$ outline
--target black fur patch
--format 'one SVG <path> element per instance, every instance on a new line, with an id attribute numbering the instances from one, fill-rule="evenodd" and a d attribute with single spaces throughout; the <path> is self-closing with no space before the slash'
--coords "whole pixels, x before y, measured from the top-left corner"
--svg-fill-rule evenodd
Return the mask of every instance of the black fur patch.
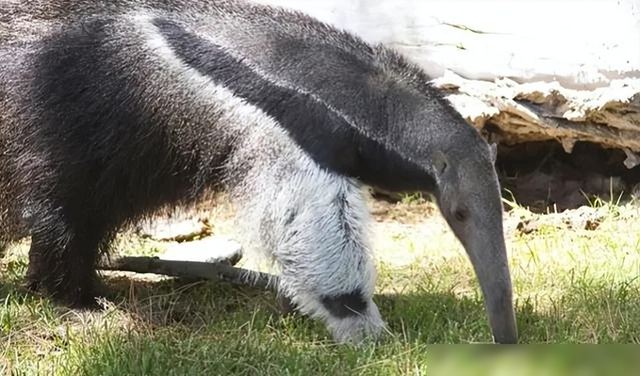
<path id="1" fill-rule="evenodd" d="M 352 292 L 335 296 L 327 296 L 322 298 L 321 301 L 325 308 L 334 316 L 340 318 L 345 318 L 355 316 L 362 314 L 367 307 L 367 302 L 362 297 L 361 291 L 357 290 Z"/>
<path id="2" fill-rule="evenodd" d="M 72 25 L 42 41 L 42 45 L 34 62 L 32 87 L 29 96 L 29 118 L 23 129 L 26 155 L 22 168 L 29 173 L 23 175 L 33 217 L 33 235 L 28 276 L 34 286 L 41 286 L 53 295 L 70 302 L 80 299 L 91 300 L 96 279 L 95 266 L 99 249 L 122 224 L 154 211 L 163 206 L 193 200 L 206 188 L 212 187 L 221 175 L 216 169 L 223 164 L 230 149 L 214 136 L 207 121 L 188 123 L 195 110 L 186 107 L 167 109 L 156 103 L 179 102 L 172 93 L 150 93 L 147 88 L 136 83 L 136 69 L 122 59 L 124 46 L 112 33 L 114 20 L 102 19 Z"/>
<path id="3" fill-rule="evenodd" d="M 179 58 L 187 64 L 253 105 L 261 109 L 280 123 L 297 143 L 304 150 L 321 166 L 335 172 L 359 178 L 366 183 L 394 191 L 431 190 L 435 185 L 432 177 L 420 166 L 405 159 L 393 150 L 365 136 L 352 126 L 340 115 L 319 100 L 303 92 L 279 86 L 256 73 L 247 65 L 227 52 L 224 48 L 203 39 L 191 33 L 175 22 L 164 19 L 157 19 L 153 21 Z M 379 116 L 372 115 L 372 121 L 377 123 L 386 120 L 378 108 Z M 355 103 L 363 98 L 354 98 Z"/>
<path id="4" fill-rule="evenodd" d="M 34 139 L 40 145 L 33 145 L 34 149 L 45 153 L 50 168 L 55 170 L 54 188 L 57 196 L 63 199 L 74 197 L 73 201 L 61 203 L 66 217 L 83 223 L 88 218 L 76 217 L 76 213 L 85 213 L 92 216 L 103 215 L 106 222 L 120 222 L 165 204 L 175 202 L 192 196 L 201 151 L 196 140 L 205 136 L 196 124 L 179 132 L 175 130 L 177 119 L 162 118 L 158 109 L 153 107 L 151 95 L 137 85 L 124 62 L 118 61 L 118 45 L 112 42 L 109 19 L 86 22 L 50 39 L 38 60 L 32 97 L 39 112 L 32 124 Z"/>

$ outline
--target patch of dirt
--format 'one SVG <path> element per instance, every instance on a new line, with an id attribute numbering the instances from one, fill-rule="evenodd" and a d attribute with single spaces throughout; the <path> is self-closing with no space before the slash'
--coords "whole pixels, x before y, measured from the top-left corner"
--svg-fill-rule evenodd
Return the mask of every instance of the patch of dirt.
<path id="1" fill-rule="evenodd" d="M 367 203 L 376 222 L 395 222 L 405 224 L 413 224 L 421 222 L 434 215 L 439 215 L 439 212 L 435 204 L 419 196 L 415 196 L 404 201 L 395 201 L 393 197 L 384 196 L 386 197 L 370 198 Z"/>
<path id="2" fill-rule="evenodd" d="M 519 218 L 513 218 L 513 216 L 507 220 L 512 228 L 519 233 L 524 234 L 529 234 L 539 232 L 549 228 L 582 231 L 592 231 L 597 230 L 604 219 L 610 215 L 606 208 L 595 208 L 583 206 L 578 209 L 572 210 L 567 210 L 561 213 L 554 213 L 541 215 L 529 212 Z"/>

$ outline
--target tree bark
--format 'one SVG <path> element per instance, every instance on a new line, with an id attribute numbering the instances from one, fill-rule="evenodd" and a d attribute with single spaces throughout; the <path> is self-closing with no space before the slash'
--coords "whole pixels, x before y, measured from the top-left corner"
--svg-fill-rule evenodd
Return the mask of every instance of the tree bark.
<path id="1" fill-rule="evenodd" d="M 561 142 L 566 152 L 571 153 L 576 142 L 583 141 L 595 143 L 604 147 L 624 150 L 627 154 L 626 167 L 633 168 L 640 163 L 640 157 L 635 153 L 640 152 L 640 79 L 630 78 L 612 81 L 609 86 L 589 91 L 572 90 L 564 88 L 557 83 L 534 83 L 520 84 L 508 79 L 500 79 L 493 82 L 467 80 L 450 72 L 443 77 L 435 80 L 435 85 L 448 94 L 448 98 L 456 109 L 475 127 L 485 133 L 491 141 L 511 145 L 525 142 L 551 140 L 555 139 Z"/>

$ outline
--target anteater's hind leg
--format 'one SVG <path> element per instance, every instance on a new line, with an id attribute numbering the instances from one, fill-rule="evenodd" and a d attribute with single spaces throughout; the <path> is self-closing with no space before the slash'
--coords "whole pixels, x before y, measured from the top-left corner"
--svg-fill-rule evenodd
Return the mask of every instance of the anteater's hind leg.
<path id="1" fill-rule="evenodd" d="M 83 307 L 95 305 L 99 290 L 99 281 L 96 270 L 96 266 L 100 245 L 105 243 L 106 235 L 105 227 L 93 220 L 71 221 L 68 215 L 64 215 L 64 208 L 58 208 L 45 217 L 37 219 L 32 229 L 32 241 L 29 256 L 29 267 L 27 273 L 28 282 L 30 287 L 44 292 L 65 304 Z"/>

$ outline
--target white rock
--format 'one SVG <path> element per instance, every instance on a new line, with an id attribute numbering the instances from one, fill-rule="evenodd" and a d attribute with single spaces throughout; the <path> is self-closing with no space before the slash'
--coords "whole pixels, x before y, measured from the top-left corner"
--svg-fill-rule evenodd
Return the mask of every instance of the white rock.
<path id="1" fill-rule="evenodd" d="M 193 218 L 178 220 L 170 218 L 165 218 L 157 217 L 152 220 L 139 223 L 137 232 L 142 236 L 146 236 L 159 241 L 168 241 L 187 238 L 208 233 L 208 226 L 197 218 Z"/>
<path id="2" fill-rule="evenodd" d="M 242 254 L 242 246 L 236 242 L 225 238 L 215 237 L 209 237 L 201 240 L 178 243 L 173 243 L 167 247 L 167 252 L 163 254 L 158 255 L 159 258 L 165 260 L 182 261 L 205 262 L 213 263 L 220 262 L 234 258 L 239 258 Z"/>

